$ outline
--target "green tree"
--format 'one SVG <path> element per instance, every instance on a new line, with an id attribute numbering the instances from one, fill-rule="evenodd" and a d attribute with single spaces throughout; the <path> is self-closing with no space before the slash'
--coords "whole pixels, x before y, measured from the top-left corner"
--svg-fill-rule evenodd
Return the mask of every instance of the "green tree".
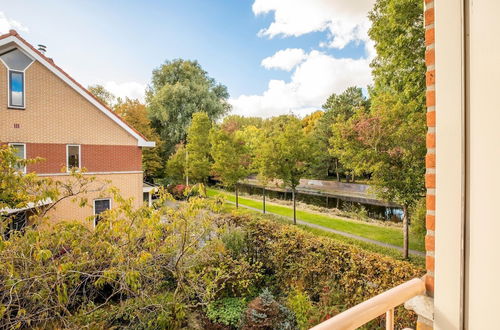
<path id="1" fill-rule="evenodd" d="M 230 105 L 227 101 L 229 95 L 225 86 L 218 83 L 203 70 L 198 62 L 177 59 L 167 62 L 153 71 L 152 80 L 146 95 L 150 117 L 155 128 L 165 143 L 164 150 L 166 156 L 173 152 L 175 145 L 186 140 L 187 129 L 190 125 L 193 114 L 201 111 L 205 112 L 212 121 L 220 118 L 230 110 Z"/>
<path id="2" fill-rule="evenodd" d="M 419 110 L 424 111 L 425 99 L 425 34 L 423 19 L 423 2 L 418 0 L 377 0 L 369 15 L 372 25 L 369 31 L 370 38 L 374 41 L 377 55 L 371 64 L 374 81 L 374 88 L 370 91 L 372 98 L 380 92 L 390 92 L 398 95 L 405 102 L 416 102 L 419 106 Z"/>
<path id="3" fill-rule="evenodd" d="M 222 128 L 213 128 L 210 134 L 211 150 L 210 150 L 213 161 L 212 169 L 214 173 L 222 182 L 225 187 L 231 188 L 235 188 L 236 203 L 236 207 L 238 207 L 238 182 L 249 175 L 250 159 L 250 155 L 244 141 L 240 135 L 236 135 L 235 132 L 228 131 Z"/>
<path id="4" fill-rule="evenodd" d="M 404 213 L 403 220 L 404 226 L 404 256 L 408 257 L 408 244 L 409 220 L 408 209 L 424 194 L 425 152 L 425 47 L 425 32 L 423 22 L 423 2 L 414 0 L 377 0 L 373 9 L 369 15 L 372 25 L 369 34 L 375 45 L 377 55 L 371 64 L 373 70 L 374 86 L 370 90 L 371 101 L 374 105 L 372 126 L 376 127 L 375 122 L 380 121 L 380 131 L 372 134 L 380 140 L 379 145 L 384 146 L 383 151 L 374 163 L 373 180 L 379 195 L 386 199 L 394 200 L 403 205 Z M 399 122 L 399 126 L 393 124 Z"/>
<path id="5" fill-rule="evenodd" d="M 188 129 L 187 136 L 187 143 L 186 147 L 188 155 L 187 156 L 188 161 L 187 170 L 189 178 L 197 182 L 206 184 L 210 175 L 212 163 L 210 152 L 210 143 L 209 136 L 212 126 L 212 122 L 207 113 L 203 112 L 195 112 L 193 116 L 191 124 Z"/>
<path id="6" fill-rule="evenodd" d="M 187 157 L 185 145 L 183 143 L 179 143 L 176 147 L 175 152 L 171 154 L 166 164 L 166 177 L 170 180 L 176 183 L 179 183 L 186 179 L 186 185 L 188 184 L 187 179 Z"/>
<path id="7" fill-rule="evenodd" d="M 294 215 L 294 223 L 296 223 L 296 189 L 307 170 L 309 158 L 309 143 L 302 127 L 301 121 L 297 117 L 289 115 L 283 115 L 270 119 L 265 125 L 265 132 L 257 158 L 259 169 L 259 174 L 268 180 L 275 179 L 281 180 L 283 186 L 290 188 L 292 192 Z"/>
<path id="8" fill-rule="evenodd" d="M 106 89 L 103 85 L 97 84 L 93 85 L 88 86 L 88 90 L 103 103 L 107 106 L 109 107 L 113 107 L 113 105 L 116 99 L 116 96 Z"/>
<path id="9" fill-rule="evenodd" d="M 253 126 L 258 128 L 262 127 L 263 119 L 259 117 L 246 117 L 238 115 L 231 115 L 224 117 L 221 127 L 228 131 L 235 131 L 245 129 L 246 127 Z"/>
<path id="10" fill-rule="evenodd" d="M 142 165 L 144 172 L 145 179 L 154 181 L 154 178 L 162 177 L 164 173 L 163 161 L 161 155 L 161 151 L 163 146 L 163 142 L 160 137 L 153 128 L 151 124 L 146 106 L 136 99 L 134 100 L 126 98 L 125 102 L 120 99 L 114 108 L 115 112 L 121 117 L 130 125 L 136 129 L 149 140 L 155 142 L 156 146 L 153 148 L 142 148 Z"/>

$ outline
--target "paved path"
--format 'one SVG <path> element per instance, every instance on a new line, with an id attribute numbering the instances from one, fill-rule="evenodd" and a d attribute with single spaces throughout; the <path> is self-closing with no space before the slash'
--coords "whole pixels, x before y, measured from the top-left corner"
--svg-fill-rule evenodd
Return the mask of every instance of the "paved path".
<path id="1" fill-rule="evenodd" d="M 371 239 L 353 234 L 341 231 L 318 225 L 303 221 L 297 218 L 297 224 L 304 225 L 313 228 L 337 234 L 347 237 L 374 244 L 382 247 L 391 248 L 403 251 L 402 247 Z M 420 251 L 410 249 L 409 253 L 413 255 L 421 256 L 425 257 L 425 253 Z M 293 217 L 284 216 L 273 212 L 266 211 L 266 213 L 274 215 L 279 216 L 293 222 Z M 256 211 L 262 212 L 262 209 L 260 209 L 244 205 L 239 202 L 239 206 Z M 226 200 L 226 202 L 235 205 L 235 202 L 230 201 Z"/>

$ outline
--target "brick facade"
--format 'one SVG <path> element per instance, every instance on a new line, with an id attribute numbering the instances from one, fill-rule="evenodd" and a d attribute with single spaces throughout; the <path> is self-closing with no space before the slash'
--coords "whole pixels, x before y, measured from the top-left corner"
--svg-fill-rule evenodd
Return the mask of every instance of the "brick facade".
<path id="1" fill-rule="evenodd" d="M 26 158 L 42 157 L 44 161 L 29 165 L 26 170 L 64 181 L 72 179 L 69 175 L 61 175 L 61 168 L 66 166 L 66 148 L 67 144 L 80 145 L 81 167 L 96 175 L 98 182 L 111 181 L 108 185 L 117 187 L 125 198 L 133 198 L 136 206 L 142 205 L 142 153 L 140 145 L 148 145 L 143 136 L 125 123 L 115 119 L 116 114 L 104 106 L 72 78 L 20 37 L 14 30 L 0 37 L 0 40 L 15 39 L 2 47 L 8 47 L 16 43 L 20 50 L 26 45 L 36 55 L 30 54 L 35 60 L 24 71 L 25 109 L 12 109 L 8 107 L 8 68 L 0 60 L 0 144 L 11 143 L 25 143 Z M 76 203 L 66 200 L 57 205 L 50 215 L 51 221 L 75 219 L 83 220 L 93 215 L 93 200 L 102 197 L 111 199 L 111 208 L 115 204 L 112 197 L 107 193 L 90 192 L 85 196 L 91 205 L 82 208 Z M 35 59 L 40 55 L 40 60 Z"/>
<path id="2" fill-rule="evenodd" d="M 81 167 L 90 172 L 108 172 L 131 171 L 142 171 L 141 162 L 142 153 L 140 148 L 136 146 L 98 145 L 90 145 L 84 144 L 80 146 L 81 150 Z M 26 152 L 27 158 L 34 158 L 39 157 L 44 158 L 44 160 L 28 166 L 27 172 L 35 172 L 39 174 L 50 174 L 59 173 L 62 167 L 66 165 L 66 144 L 50 144 L 26 143 Z"/>
<path id="3" fill-rule="evenodd" d="M 436 77 L 435 68 L 434 7 L 434 0 L 425 0 L 425 11 L 424 16 L 425 24 L 425 38 L 426 48 L 425 59 L 427 68 L 426 77 L 426 82 L 427 90 L 426 94 L 427 116 L 427 124 L 428 128 L 427 139 L 426 172 L 425 181 L 427 190 L 426 203 L 427 210 L 426 217 L 426 225 L 427 233 L 425 241 L 426 253 L 426 268 L 427 270 L 426 283 L 428 294 L 432 296 L 434 292 L 434 272 L 435 258 L 434 254 L 435 248 L 435 191 L 436 177 L 435 173 L 436 163 L 435 151 L 436 145 L 435 126 L 436 128 L 435 101 L 435 81 Z"/>

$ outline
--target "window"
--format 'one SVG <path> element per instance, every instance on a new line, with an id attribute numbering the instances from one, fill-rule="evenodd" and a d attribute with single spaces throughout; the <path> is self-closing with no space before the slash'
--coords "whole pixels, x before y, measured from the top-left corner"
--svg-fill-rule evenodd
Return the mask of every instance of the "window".
<path id="1" fill-rule="evenodd" d="M 94 222 L 94 226 L 98 226 L 97 225 L 100 220 L 100 218 L 99 214 L 100 214 L 111 208 L 111 200 L 109 199 L 97 199 L 95 200 L 94 201 L 94 216 L 95 214 Z"/>
<path id="2" fill-rule="evenodd" d="M 8 67 L 8 105 L 10 108 L 23 109 L 25 108 L 25 70 L 34 61 L 19 49 L 12 49 L 0 55 L 0 58 L 4 64 Z"/>
<path id="3" fill-rule="evenodd" d="M 81 157 L 80 149 L 80 145 L 67 145 L 67 169 L 68 171 L 72 169 L 73 168 L 80 168 L 80 155 Z"/>
<path id="4" fill-rule="evenodd" d="M 24 108 L 24 72 L 9 70 L 9 107 L 17 107 Z"/>
<path id="5" fill-rule="evenodd" d="M 22 143 L 10 143 L 9 146 L 13 148 L 15 151 L 16 156 L 20 159 L 26 159 L 26 145 Z M 16 168 L 24 173 L 26 173 L 26 166 L 16 166 Z"/>

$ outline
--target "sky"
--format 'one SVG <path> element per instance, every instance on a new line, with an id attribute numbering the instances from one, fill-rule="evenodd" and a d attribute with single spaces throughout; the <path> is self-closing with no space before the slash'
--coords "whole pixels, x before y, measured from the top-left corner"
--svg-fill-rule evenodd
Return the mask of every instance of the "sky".
<path id="1" fill-rule="evenodd" d="M 47 46 L 47 55 L 82 85 L 101 84 L 117 96 L 144 99 L 144 92 L 151 78 L 152 71 L 168 60 L 179 58 L 198 61 L 211 77 L 228 87 L 233 114 L 267 117 L 291 113 L 302 116 L 320 108 L 331 93 L 339 93 L 351 86 L 367 87 L 372 82 L 369 64 L 375 55 L 373 43 L 368 36 L 369 22 L 367 15 L 375 0 L 142 0 L 77 0 L 73 1 L 55 0 L 24 0 L 12 1 L 0 0 L 0 34 L 14 28 L 28 41 L 34 45 L 43 44 Z"/>

